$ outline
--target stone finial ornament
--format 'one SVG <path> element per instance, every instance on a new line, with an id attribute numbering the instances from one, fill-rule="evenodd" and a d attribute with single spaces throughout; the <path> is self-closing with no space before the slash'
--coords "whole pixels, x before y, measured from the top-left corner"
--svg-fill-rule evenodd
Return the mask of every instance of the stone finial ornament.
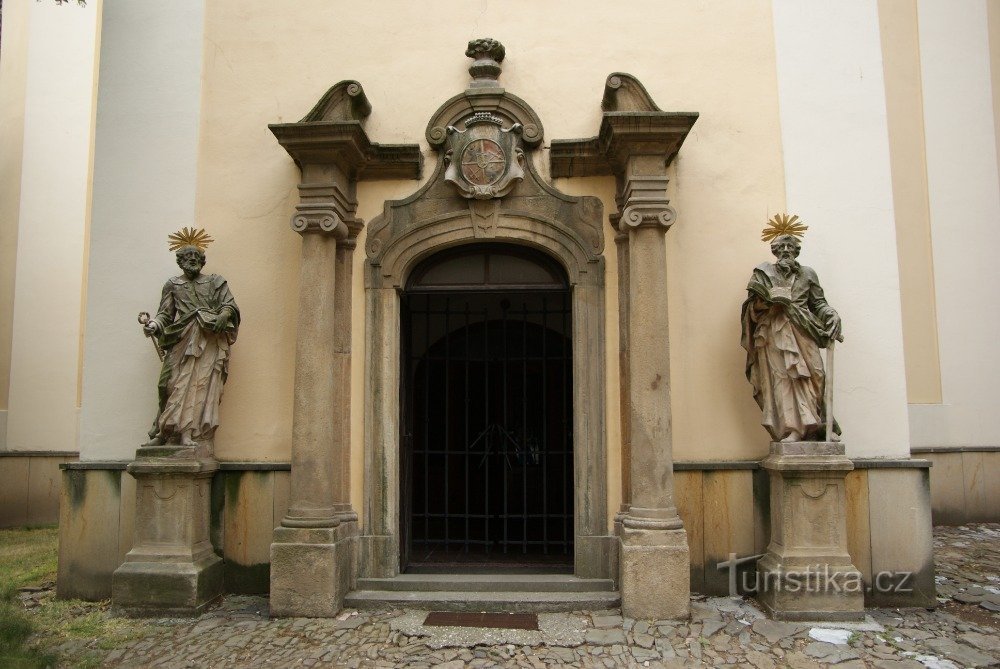
<path id="1" fill-rule="evenodd" d="M 796 216 L 780 214 L 773 218 L 762 232 L 763 239 L 768 242 L 777 262 L 765 262 L 755 268 L 747 288 L 748 296 L 742 307 L 742 346 L 747 352 L 746 375 L 753 387 L 755 399 L 763 412 L 762 424 L 774 440 L 787 442 L 820 440 L 835 441 L 841 430 L 832 418 L 832 378 L 827 379 L 827 371 L 832 372 L 832 356 L 828 353 L 831 370 L 825 370 L 820 348 L 831 349 L 835 341 L 843 341 L 841 318 L 827 302 L 815 271 L 796 262 L 802 246 L 799 238 L 807 228 Z"/>
<path id="2" fill-rule="evenodd" d="M 469 68 L 469 72 L 473 79 L 469 87 L 487 87 L 492 88 L 499 87 L 498 78 L 502 71 L 501 63 L 505 56 L 505 47 L 498 41 L 491 38 L 482 38 L 469 41 L 465 55 L 475 60 Z"/>
<path id="3" fill-rule="evenodd" d="M 158 384 L 159 408 L 145 447 L 169 445 L 210 450 L 209 443 L 219 423 L 218 408 L 227 376 L 231 345 L 235 343 L 240 319 L 240 312 L 224 278 L 214 274 L 201 274 L 206 261 L 204 249 L 213 240 L 204 230 L 184 229 L 169 236 L 170 250 L 174 251 L 182 274 L 167 281 L 163 287 L 159 309 L 153 317 L 141 320 L 145 334 L 154 338 L 158 353 L 162 352 L 162 366 Z"/>

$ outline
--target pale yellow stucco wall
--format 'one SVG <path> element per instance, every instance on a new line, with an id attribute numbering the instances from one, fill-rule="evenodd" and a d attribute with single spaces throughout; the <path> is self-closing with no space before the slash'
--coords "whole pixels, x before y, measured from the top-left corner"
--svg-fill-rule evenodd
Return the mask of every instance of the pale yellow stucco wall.
<path id="1" fill-rule="evenodd" d="M 3 415 L 0 421 L 0 448 L 5 440 L 13 317 L 14 281 L 16 268 L 18 212 L 20 205 L 20 192 L 25 96 L 27 68 L 28 24 L 29 15 L 27 3 L 9 2 L 2 8 L 3 38 L 0 47 L 0 411 Z"/>
<path id="2" fill-rule="evenodd" d="M 908 403 L 928 404 L 942 402 L 941 373 L 938 349 L 936 301 L 931 240 L 930 214 L 927 193 L 927 168 L 925 148 L 917 9 L 917 0 L 879 0 L 878 7 L 883 57 L 896 230 Z"/>
<path id="3" fill-rule="evenodd" d="M 102 3 L 96 0 L 86 5 L 60 6 L 54 3 L 12 3 L 13 25 L 4 25 L 3 103 L 4 171 L 2 175 L 3 259 L 1 301 L 3 305 L 0 346 L 9 359 L 0 370 L 7 407 L 3 445 L 10 450 L 73 450 L 77 444 L 80 386 L 87 222 L 89 218 L 98 35 Z M 12 51 L 7 53 L 7 37 L 12 36 Z M 16 261 L 9 256 L 13 244 Z"/>
<path id="4" fill-rule="evenodd" d="M 206 6 L 204 79 L 196 213 L 198 225 L 206 226 L 218 240 L 210 249 L 210 270 L 225 274 L 239 299 L 244 319 L 223 406 L 216 450 L 222 459 L 288 460 L 300 239 L 287 226 L 296 198 L 297 169 L 267 130 L 267 123 L 297 121 L 332 83 L 349 78 L 361 81 L 375 109 L 366 126 L 374 141 L 421 143 L 430 175 L 435 158 L 423 141 L 424 126 L 437 106 L 466 86 L 468 60 L 462 55 L 468 39 L 492 35 L 508 47 L 501 83 L 534 106 L 544 123 L 546 140 L 589 136 L 597 132 L 604 79 L 611 71 L 627 71 L 639 77 L 662 109 L 702 113 L 681 153 L 670 190 L 679 218 L 668 236 L 675 456 L 678 460 L 762 457 L 768 443 L 743 373 L 744 355 L 739 346 L 739 309 L 749 271 L 769 255 L 758 234 L 768 216 L 783 209 L 784 196 L 770 4 L 765 2 L 536 3 L 436 2 L 358 5 L 345 2 L 303 2 L 291 7 L 263 0 L 219 0 Z M 618 432 L 617 309 L 614 246 L 609 230 L 607 291 L 608 413 L 610 509 L 618 509 Z M 364 313 L 361 240 L 355 268 L 354 307 L 353 501 L 360 507 L 362 484 Z M 362 183 L 358 215 L 370 221 L 388 199 L 404 197 L 417 189 L 414 182 Z M 614 210 L 611 178 L 558 182 L 566 192 L 601 196 L 607 214 Z M 542 152 L 538 166 L 547 171 L 547 151 Z"/>

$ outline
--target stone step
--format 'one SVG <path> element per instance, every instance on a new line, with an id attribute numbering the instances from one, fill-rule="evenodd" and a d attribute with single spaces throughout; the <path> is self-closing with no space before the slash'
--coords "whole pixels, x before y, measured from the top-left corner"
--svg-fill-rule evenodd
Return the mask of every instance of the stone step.
<path id="1" fill-rule="evenodd" d="M 357 590 L 348 594 L 344 602 L 345 608 L 372 609 L 390 607 L 453 611 L 482 612 L 554 612 L 602 610 L 620 607 L 620 594 L 616 591 L 546 592 L 519 591 L 515 592 L 461 591 L 437 591 Z"/>
<path id="2" fill-rule="evenodd" d="M 615 590 L 613 582 L 609 579 L 583 579 L 571 575 L 553 574 L 402 574 L 393 578 L 362 578 L 358 580 L 357 590 L 384 591 L 451 591 L 474 592 L 556 592 L 560 593 L 577 592 L 611 592 Z"/>

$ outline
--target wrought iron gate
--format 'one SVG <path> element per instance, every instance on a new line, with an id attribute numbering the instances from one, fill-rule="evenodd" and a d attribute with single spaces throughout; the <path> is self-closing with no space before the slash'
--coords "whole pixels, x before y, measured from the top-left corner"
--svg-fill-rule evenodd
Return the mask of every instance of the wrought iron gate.
<path id="1" fill-rule="evenodd" d="M 573 559 L 572 357 L 570 292 L 567 287 L 556 288 L 410 290 L 403 298 L 403 355 L 402 534 L 408 553 L 404 549 L 404 564 L 481 563 L 525 564 L 564 563 Z"/>

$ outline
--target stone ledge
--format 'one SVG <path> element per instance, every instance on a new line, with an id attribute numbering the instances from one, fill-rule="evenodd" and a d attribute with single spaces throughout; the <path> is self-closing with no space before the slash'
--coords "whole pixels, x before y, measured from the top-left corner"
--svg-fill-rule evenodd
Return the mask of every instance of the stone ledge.
<path id="1" fill-rule="evenodd" d="M 63 463 L 59 465 L 60 469 L 65 470 L 125 470 L 131 460 L 116 460 L 112 461 L 83 461 Z"/>
<path id="2" fill-rule="evenodd" d="M 27 450 L 25 451 L 0 451 L 0 457 L 79 457 L 79 451 L 55 451 L 33 450 Z"/>
<path id="3" fill-rule="evenodd" d="M 983 452 L 1000 452 L 1000 445 L 986 445 L 984 446 L 935 446 L 915 447 L 911 448 L 911 454 L 946 453 Z"/>
<path id="4" fill-rule="evenodd" d="M 852 460 L 856 469 L 893 469 L 898 468 L 929 469 L 934 464 L 928 460 L 905 458 L 853 458 Z"/>
<path id="5" fill-rule="evenodd" d="M 219 462 L 219 471 L 290 471 L 291 467 L 291 462 L 261 462 L 239 461 L 229 461 L 225 462 Z"/>
<path id="6" fill-rule="evenodd" d="M 761 460 L 729 460 L 727 461 L 678 461 L 673 464 L 674 471 L 761 470 Z M 900 468 L 929 469 L 934 463 L 923 459 L 895 458 L 851 458 L 856 469 L 877 469 Z M 219 463 L 219 471 L 291 471 L 291 462 L 267 462 L 228 461 Z M 129 461 L 81 461 L 60 464 L 60 469 L 89 470 L 124 470 Z M 1000 451 L 1000 447 L 969 447 L 974 451 Z M 23 453 L 5 453 L 0 455 L 23 455 Z M 923 452 L 945 452 L 937 450 Z"/>

